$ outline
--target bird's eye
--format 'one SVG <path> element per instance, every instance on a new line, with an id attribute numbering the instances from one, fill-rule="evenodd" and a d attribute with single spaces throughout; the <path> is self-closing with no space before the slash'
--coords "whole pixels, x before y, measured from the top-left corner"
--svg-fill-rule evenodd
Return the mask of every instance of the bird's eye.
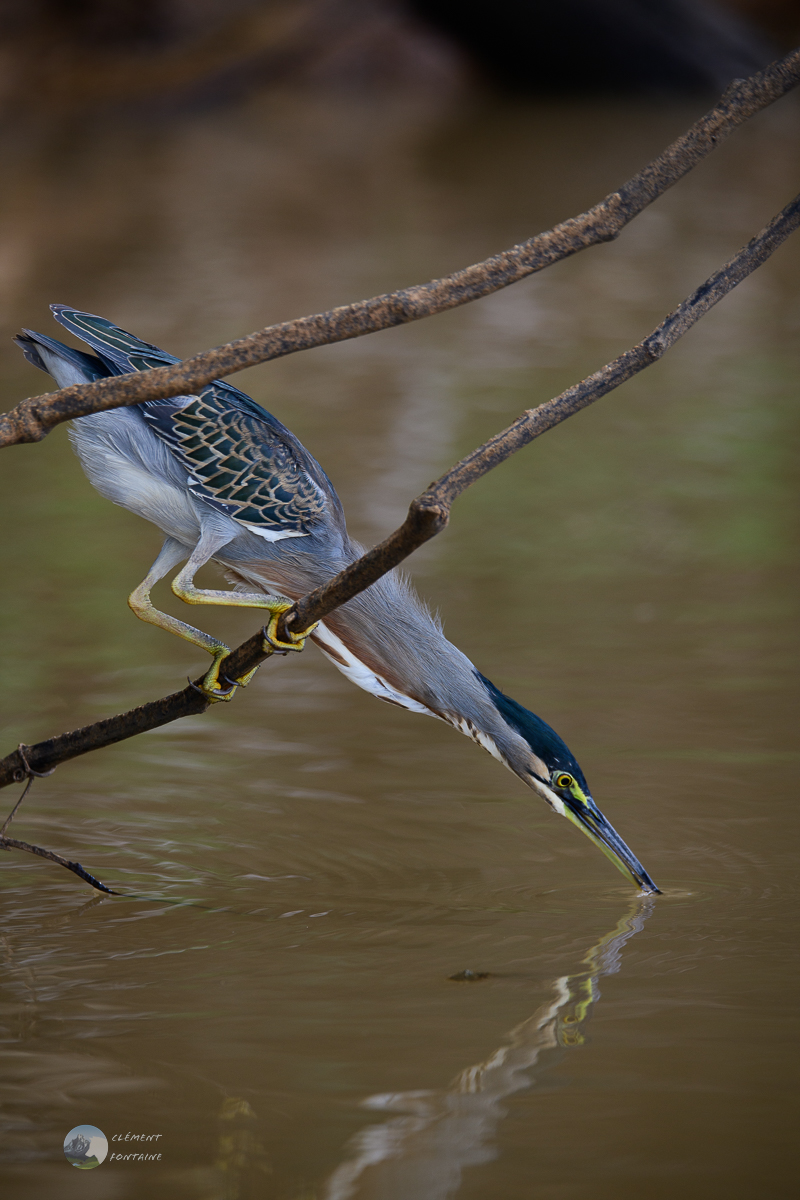
<path id="1" fill-rule="evenodd" d="M 561 773 L 556 776 L 555 782 L 558 789 L 570 789 L 573 785 L 574 781 L 571 775 L 565 773 Z"/>

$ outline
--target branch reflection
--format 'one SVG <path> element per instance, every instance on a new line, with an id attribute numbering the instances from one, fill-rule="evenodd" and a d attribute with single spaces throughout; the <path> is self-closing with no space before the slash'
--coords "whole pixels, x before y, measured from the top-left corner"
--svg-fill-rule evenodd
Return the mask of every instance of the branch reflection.
<path id="1" fill-rule="evenodd" d="M 584 1043 L 583 1028 L 600 996 L 599 977 L 619 972 L 623 945 L 643 928 L 653 909 L 653 897 L 637 897 L 615 927 L 590 949 L 583 960 L 586 969 L 553 981 L 554 998 L 508 1034 L 508 1040 L 485 1061 L 464 1069 L 446 1090 L 411 1091 L 374 1095 L 363 1101 L 363 1107 L 376 1111 L 401 1114 L 382 1124 L 372 1125 L 358 1133 L 349 1143 L 350 1157 L 340 1164 L 328 1179 L 322 1193 L 323 1200 L 431 1200 L 446 1200 L 458 1189 L 464 1168 L 495 1158 L 494 1134 L 505 1112 L 502 1101 L 535 1083 L 529 1072 L 547 1052 Z"/>

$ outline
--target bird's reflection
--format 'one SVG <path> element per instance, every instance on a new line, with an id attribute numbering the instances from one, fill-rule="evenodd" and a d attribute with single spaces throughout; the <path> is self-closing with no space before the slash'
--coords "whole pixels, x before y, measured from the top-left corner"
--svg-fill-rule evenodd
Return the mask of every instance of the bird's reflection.
<path id="1" fill-rule="evenodd" d="M 509 1033 L 508 1040 L 487 1059 L 462 1071 L 447 1090 L 380 1094 L 369 1097 L 362 1105 L 374 1111 L 400 1114 L 381 1124 L 370 1125 L 350 1141 L 350 1156 L 329 1176 L 322 1194 L 325 1200 L 424 1200 L 445 1200 L 457 1191 L 464 1168 L 494 1159 L 494 1132 L 504 1113 L 503 1100 L 533 1084 L 530 1072 L 546 1052 L 583 1043 L 583 1028 L 600 994 L 597 980 L 620 969 L 622 947 L 641 929 L 653 910 L 653 897 L 639 897 L 616 925 L 588 951 L 583 961 L 585 969 L 553 981 L 554 998 Z"/>

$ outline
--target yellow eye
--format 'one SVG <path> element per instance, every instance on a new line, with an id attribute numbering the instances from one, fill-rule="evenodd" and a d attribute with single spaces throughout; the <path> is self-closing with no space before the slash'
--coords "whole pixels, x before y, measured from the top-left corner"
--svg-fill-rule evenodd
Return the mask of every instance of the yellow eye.
<path id="1" fill-rule="evenodd" d="M 572 776 L 566 773 L 562 773 L 557 776 L 555 781 L 556 785 L 559 789 L 570 789 L 574 783 Z"/>

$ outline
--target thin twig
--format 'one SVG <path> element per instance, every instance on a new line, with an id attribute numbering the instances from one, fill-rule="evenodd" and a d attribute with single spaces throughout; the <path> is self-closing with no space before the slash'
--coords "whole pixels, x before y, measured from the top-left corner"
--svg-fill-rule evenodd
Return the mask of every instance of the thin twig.
<path id="1" fill-rule="evenodd" d="M 283 619 L 303 630 L 371 585 L 447 525 L 451 504 L 465 489 L 527 443 L 595 401 L 661 358 L 704 314 L 766 260 L 800 223 L 800 196 L 796 198 L 757 235 L 745 247 L 663 320 L 647 338 L 595 373 L 540 407 L 526 411 L 510 426 L 468 455 L 412 502 L 404 525 L 326 584 L 298 600 Z M 0 788 L 24 778 L 25 768 L 42 771 L 90 751 L 206 709 L 209 705 L 192 684 L 182 691 L 125 713 L 25 748 L 25 764 L 16 750 L 0 762 Z M 234 650 L 224 666 L 229 677 L 238 679 L 265 659 L 261 631 Z"/>
<path id="2" fill-rule="evenodd" d="M 615 239 L 627 223 L 692 169 L 740 125 L 800 83 L 800 48 L 746 80 L 734 80 L 717 105 L 621 188 L 584 213 L 484 261 L 437 280 L 267 328 L 174 365 L 74 386 L 24 400 L 0 419 L 0 446 L 39 441 L 57 424 L 93 412 L 176 395 L 192 394 L 213 380 L 297 351 L 350 339 L 424 318 L 487 296 L 590 246 Z"/>
<path id="3" fill-rule="evenodd" d="M 123 895 L 121 893 L 111 889 L 98 880 L 83 868 L 80 863 L 69 861 L 49 850 L 15 839 L 0 836 L 0 850 L 16 849 L 28 852 L 56 863 L 64 867 L 99 891 L 111 895 Z"/>
<path id="4" fill-rule="evenodd" d="M 6 831 L 16 814 L 26 797 L 34 781 L 33 773 L 28 779 L 23 790 L 0 829 L 0 840 L 4 837 Z"/>
<path id="5" fill-rule="evenodd" d="M 17 748 L 16 754 L 22 765 L 14 774 L 15 782 L 27 776 L 26 785 L 0 829 L 0 849 L 17 849 L 29 852 L 53 861 L 69 870 L 98 890 L 111 895 L 121 895 L 100 882 L 79 864 L 69 861 L 49 850 L 5 836 L 6 831 L 26 797 L 35 779 L 52 775 L 55 768 L 41 771 L 35 770 L 30 766 L 27 756 L 28 747 L 22 742 Z"/>
<path id="6" fill-rule="evenodd" d="M 27 776 L 27 784 L 0 829 L 0 839 L 4 836 L 9 826 L 26 797 L 35 779 L 47 777 L 52 774 L 55 768 L 41 771 L 33 770 L 28 762 L 26 752 L 27 748 L 24 743 L 20 743 L 17 748 L 17 755 L 22 765 L 14 774 L 14 781 L 20 781 Z"/>

